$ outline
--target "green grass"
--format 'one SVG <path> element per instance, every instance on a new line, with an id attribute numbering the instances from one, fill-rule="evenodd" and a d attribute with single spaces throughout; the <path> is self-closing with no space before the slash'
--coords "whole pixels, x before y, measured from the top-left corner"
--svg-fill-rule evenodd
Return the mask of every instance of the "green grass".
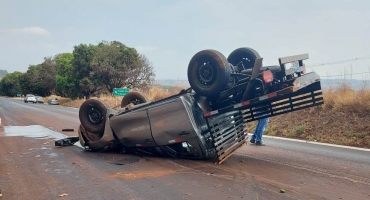
<path id="1" fill-rule="evenodd" d="M 303 134 L 305 130 L 305 126 L 301 125 L 299 125 L 296 129 L 296 131 L 295 131 L 297 135 L 299 135 Z"/>

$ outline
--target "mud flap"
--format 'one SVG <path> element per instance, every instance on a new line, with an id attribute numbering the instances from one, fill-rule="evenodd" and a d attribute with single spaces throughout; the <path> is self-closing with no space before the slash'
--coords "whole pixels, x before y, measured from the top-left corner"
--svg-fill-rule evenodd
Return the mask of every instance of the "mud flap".
<path id="1" fill-rule="evenodd" d="M 233 154 L 236 150 L 244 145 L 248 139 L 246 131 L 244 129 L 244 124 L 243 115 L 241 111 L 233 111 L 224 114 L 213 117 L 207 119 L 210 130 L 211 136 L 213 140 L 213 145 L 215 150 L 216 150 L 218 161 L 217 163 L 220 164 Z"/>

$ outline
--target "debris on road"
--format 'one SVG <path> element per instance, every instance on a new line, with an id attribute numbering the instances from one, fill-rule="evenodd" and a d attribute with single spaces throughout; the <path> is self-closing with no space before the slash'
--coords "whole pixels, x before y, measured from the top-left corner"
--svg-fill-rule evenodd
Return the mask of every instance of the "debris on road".
<path id="1" fill-rule="evenodd" d="M 140 159 L 138 158 L 125 158 L 124 159 L 120 159 L 116 160 L 114 159 L 111 161 L 105 161 L 108 163 L 118 165 L 125 165 L 135 163 L 140 161 Z"/>
<path id="2" fill-rule="evenodd" d="M 62 129 L 63 132 L 74 132 L 74 129 Z"/>
<path id="3" fill-rule="evenodd" d="M 55 141 L 55 146 L 61 146 L 59 147 L 66 146 L 71 146 L 78 141 L 79 141 L 79 137 L 70 137 L 66 138 L 58 140 Z"/>
<path id="4" fill-rule="evenodd" d="M 61 197 L 68 196 L 68 194 L 66 193 L 64 193 L 58 196 Z"/>
<path id="5" fill-rule="evenodd" d="M 285 193 L 286 192 L 285 189 L 280 189 L 280 193 Z"/>

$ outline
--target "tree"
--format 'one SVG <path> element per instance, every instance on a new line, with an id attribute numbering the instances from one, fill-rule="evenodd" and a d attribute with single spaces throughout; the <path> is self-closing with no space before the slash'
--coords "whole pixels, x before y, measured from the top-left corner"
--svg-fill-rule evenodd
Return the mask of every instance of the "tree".
<path id="1" fill-rule="evenodd" d="M 127 87 L 133 89 L 144 89 L 153 83 L 155 75 L 151 62 L 143 55 L 140 55 L 135 49 L 127 46 L 117 41 L 108 42 L 103 40 L 97 45 L 87 44 L 81 44 L 74 47 L 73 53 L 63 53 L 52 57 L 44 58 L 44 63 L 29 66 L 27 72 L 19 76 L 19 85 L 22 89 L 23 93 L 31 93 L 44 96 L 47 96 L 53 93 L 71 98 L 82 97 L 88 98 L 92 95 L 99 96 L 102 94 L 111 94 L 114 88 Z M 4 83 L 0 87 L 5 88 Z"/>
<path id="2" fill-rule="evenodd" d="M 44 62 L 41 65 L 40 78 L 39 76 L 40 82 L 43 82 L 42 85 L 39 85 L 40 89 L 44 89 L 45 90 L 44 93 L 45 95 L 49 95 L 53 93 L 55 93 L 56 77 L 57 70 L 57 66 L 56 62 L 57 56 L 53 57 L 55 58 L 50 57 L 46 58 L 44 58 Z M 38 93 L 41 94 L 42 92 Z"/>
<path id="3" fill-rule="evenodd" d="M 17 94 L 22 92 L 20 84 L 20 78 L 22 74 L 22 73 L 17 71 L 15 72 L 6 74 L 1 80 L 0 83 L 0 90 L 3 95 L 10 96 L 16 96 Z"/>
<path id="4" fill-rule="evenodd" d="M 121 43 L 116 41 L 110 42 L 102 42 L 100 43 L 91 63 L 91 78 L 94 84 L 102 87 L 102 91 L 112 94 L 113 88 L 125 87 L 138 89 L 141 88 L 146 88 L 153 83 L 154 77 L 155 76 L 152 65 L 146 57 L 137 53 L 137 51 L 133 48 L 128 47 Z"/>
<path id="5" fill-rule="evenodd" d="M 96 45 L 91 45 L 81 44 L 79 45 L 74 47 L 73 54 L 72 64 L 73 66 L 73 77 L 72 79 L 76 80 L 76 82 L 74 96 L 79 96 L 80 98 L 84 96 L 88 98 L 98 90 L 95 85 L 94 85 L 90 79 L 91 68 L 90 65 L 91 61 L 93 58 L 95 54 L 97 47 Z"/>
<path id="6" fill-rule="evenodd" d="M 30 65 L 26 73 L 22 74 L 22 75 L 20 78 L 20 83 L 23 93 L 33 93 L 38 90 L 37 89 L 39 84 L 38 81 L 39 73 L 41 66 L 42 65 Z"/>
<path id="7" fill-rule="evenodd" d="M 40 64 L 36 65 L 32 65 L 28 68 L 27 72 L 20 77 L 20 84 L 22 88 L 25 93 L 31 93 L 43 96 L 47 96 L 55 92 L 56 72 L 56 65 L 55 58 L 54 58 L 48 57 L 50 58 L 44 58 L 44 62 Z"/>
<path id="8" fill-rule="evenodd" d="M 77 92 L 76 87 L 78 83 L 76 79 L 73 78 L 75 77 L 73 74 L 74 70 L 74 66 L 72 64 L 73 58 L 73 54 L 71 53 L 63 53 L 56 56 L 55 55 L 55 60 L 57 68 L 56 79 L 56 90 L 55 88 L 56 94 L 67 97 L 73 98 L 73 99 L 77 97 Z"/>
<path id="9" fill-rule="evenodd" d="M 81 96 L 89 97 L 91 95 L 99 96 L 101 94 L 111 94 L 114 88 L 126 87 L 135 89 L 146 88 L 153 83 L 154 77 L 155 76 L 152 65 L 146 57 L 140 54 L 133 48 L 131 48 L 117 41 L 107 42 L 108 41 L 103 41 L 96 45 L 87 45 L 81 44 L 74 47 L 73 56 L 74 73 L 78 82 L 78 87 L 81 93 Z"/>
<path id="10" fill-rule="evenodd" d="M 139 55 L 138 59 L 135 63 L 135 67 L 128 71 L 126 83 L 126 87 L 131 88 L 149 89 L 147 88 L 154 83 L 154 79 L 155 75 L 154 70 L 152 64 L 145 55 Z"/>

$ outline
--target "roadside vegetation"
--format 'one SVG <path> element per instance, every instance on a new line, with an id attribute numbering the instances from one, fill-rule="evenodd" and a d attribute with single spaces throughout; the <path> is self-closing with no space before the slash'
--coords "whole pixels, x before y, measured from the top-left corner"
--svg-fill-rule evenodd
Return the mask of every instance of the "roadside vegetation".
<path id="1" fill-rule="evenodd" d="M 108 95 L 112 94 L 113 88 L 117 88 L 126 87 L 132 89 L 148 89 L 154 81 L 155 74 L 151 63 L 145 56 L 140 54 L 133 48 L 131 48 L 117 41 L 108 42 L 103 41 L 96 45 L 90 44 L 82 44 L 75 46 L 73 52 L 69 52 L 58 54 L 52 57 L 48 57 L 44 58 L 44 62 L 36 65 L 30 65 L 25 73 L 20 72 L 4 73 L 7 71 L 0 71 L 4 76 L 0 82 L 0 95 L 9 96 L 25 95 L 30 93 L 35 95 L 48 96 L 52 94 L 73 99 L 89 98 L 95 96 Z"/>
<path id="2" fill-rule="evenodd" d="M 304 140 L 351 146 L 367 148 L 370 148 L 370 87 L 364 87 L 358 91 L 351 89 L 348 84 L 343 84 L 336 88 L 331 88 L 323 91 L 323 94 L 325 103 L 321 106 L 315 107 L 270 118 L 270 121 L 266 129 L 266 135 L 300 139 Z M 253 132 L 256 122 L 247 127 L 248 132 Z"/>

